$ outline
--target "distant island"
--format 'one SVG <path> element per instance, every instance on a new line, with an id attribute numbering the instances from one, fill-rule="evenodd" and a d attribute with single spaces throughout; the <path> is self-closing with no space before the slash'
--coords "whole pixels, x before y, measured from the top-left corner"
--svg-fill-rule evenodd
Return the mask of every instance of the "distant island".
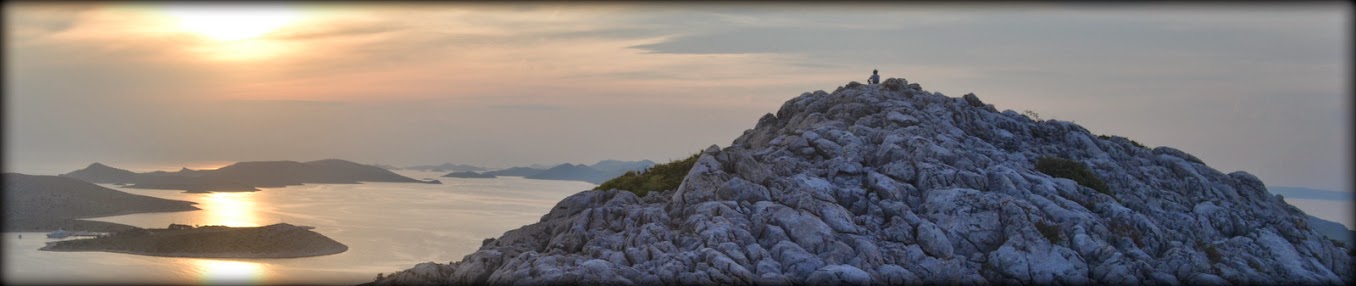
<path id="1" fill-rule="evenodd" d="M 432 165 L 410 166 L 402 168 L 406 170 L 413 170 L 435 172 L 480 172 L 488 170 L 481 167 L 463 164 L 445 163 L 440 165 Z"/>
<path id="2" fill-rule="evenodd" d="M 551 180 L 584 181 L 596 184 L 600 184 L 610 179 L 615 178 L 630 171 L 640 171 L 655 165 L 653 161 L 648 160 L 634 161 L 602 160 L 592 165 L 563 163 L 549 168 L 527 167 L 513 167 L 494 171 L 482 172 L 481 174 L 496 176 L 517 176 L 530 179 Z"/>
<path id="3" fill-rule="evenodd" d="M 582 181 L 598 184 L 631 171 L 640 171 L 655 165 L 653 161 L 648 160 L 632 161 L 610 160 L 603 160 L 591 165 L 566 163 L 555 165 L 537 165 L 512 167 L 493 171 L 482 167 L 462 164 L 446 163 L 439 165 L 432 165 L 412 166 L 401 168 L 388 165 L 372 165 L 390 170 L 410 170 L 440 172 L 449 172 L 442 177 L 467 178 L 493 178 L 505 176 L 523 177 L 528 179 L 551 180 Z"/>
<path id="4" fill-rule="evenodd" d="M 543 171 L 546 169 L 540 169 L 528 167 L 512 167 L 505 169 L 500 170 L 485 172 L 484 174 L 492 175 L 497 176 L 516 176 L 523 177 L 538 173 Z"/>
<path id="5" fill-rule="evenodd" d="M 1327 220 L 1310 215 L 1305 215 L 1310 228 L 1331 239 L 1342 242 L 1346 246 L 1356 246 L 1356 231 L 1349 229 L 1344 225 L 1339 223 Z"/>
<path id="6" fill-rule="evenodd" d="M 53 242 L 40 249 L 46 251 L 99 251 L 153 256 L 207 258 L 289 258 L 319 256 L 347 252 L 348 246 L 306 228 L 283 223 L 260 227 L 191 226 L 171 224 L 167 229 L 131 229 L 92 239 L 79 239 Z"/>
<path id="7" fill-rule="evenodd" d="M 395 166 L 391 165 L 381 164 L 373 163 L 375 164 L 368 164 L 370 165 L 388 170 L 402 170 L 402 168 Z"/>
<path id="8" fill-rule="evenodd" d="M 241 162 L 214 170 L 192 170 L 185 168 L 175 172 L 160 171 L 144 173 L 137 173 L 104 165 L 100 163 L 94 163 L 83 169 L 60 175 L 93 183 L 104 183 L 124 185 L 129 188 L 181 190 L 194 193 L 217 192 L 251 192 L 263 187 L 281 187 L 313 183 L 336 184 L 355 184 L 361 182 L 401 182 L 438 184 L 438 181 L 422 181 L 400 175 L 383 168 L 336 159 L 327 159 L 307 162 L 283 161 L 269 161 Z"/>
<path id="9" fill-rule="evenodd" d="M 28 175 L 16 173 L 4 173 L 4 232 L 21 232 L 67 230 L 77 230 L 103 232 L 126 230 L 134 227 L 120 224 L 96 221 L 79 220 L 87 218 L 151 212 L 170 212 L 199 210 L 193 202 L 164 199 L 127 193 L 71 178 L 54 176 Z"/>
<path id="10" fill-rule="evenodd" d="M 464 178 L 496 178 L 496 176 L 487 174 L 483 174 L 470 171 L 464 171 L 460 172 L 455 172 L 446 174 L 441 177 Z"/>
<path id="11" fill-rule="evenodd" d="M 584 181 L 596 184 L 600 184 L 621 174 L 612 174 L 595 169 L 587 165 L 580 164 L 574 165 L 566 163 L 551 168 L 544 171 L 526 176 L 523 178 L 549 180 L 569 180 Z"/>
<path id="12" fill-rule="evenodd" d="M 1294 199 L 1310 199 L 1319 200 L 1342 201 L 1351 201 L 1356 199 L 1352 192 L 1347 192 L 1324 190 L 1300 187 L 1272 186 L 1268 186 L 1267 189 L 1272 194 L 1282 195 L 1287 198 Z"/>

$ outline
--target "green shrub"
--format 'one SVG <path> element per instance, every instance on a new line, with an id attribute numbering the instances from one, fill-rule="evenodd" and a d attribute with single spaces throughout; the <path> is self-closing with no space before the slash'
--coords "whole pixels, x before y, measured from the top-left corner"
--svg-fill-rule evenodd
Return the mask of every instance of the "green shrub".
<path id="1" fill-rule="evenodd" d="M 1264 266 L 1259 262 L 1253 259 L 1249 259 L 1248 261 L 1247 259 L 1247 264 L 1254 270 L 1260 272 L 1265 272 Z"/>
<path id="2" fill-rule="evenodd" d="M 1080 185 L 1090 188 L 1104 194 L 1112 195 L 1107 186 L 1103 181 L 1081 163 L 1067 159 L 1057 157 L 1047 156 L 1038 159 L 1035 165 L 1037 171 L 1044 173 L 1053 177 L 1069 179 L 1074 181 Z"/>
<path id="3" fill-rule="evenodd" d="M 641 197 L 652 191 L 660 191 L 676 189 L 681 184 L 682 180 L 692 168 L 701 153 L 699 153 L 682 160 L 673 161 L 668 163 L 656 165 L 642 172 L 631 171 L 598 186 L 593 190 L 604 190 L 617 189 L 629 191 Z"/>
<path id="4" fill-rule="evenodd" d="M 1139 143 L 1138 142 L 1127 138 L 1127 139 L 1131 144 L 1141 148 L 1147 148 L 1146 146 Z"/>
<path id="5" fill-rule="evenodd" d="M 1213 265 L 1214 264 L 1218 263 L 1222 260 L 1222 255 L 1216 247 L 1212 244 L 1205 244 L 1204 251 L 1207 257 Z"/>
<path id="6" fill-rule="evenodd" d="M 1038 113 L 1035 112 L 1030 110 L 1024 110 L 1022 114 L 1033 120 L 1038 122 L 1042 121 Z"/>
<path id="7" fill-rule="evenodd" d="M 1038 231 L 1052 244 L 1059 243 L 1063 241 L 1061 229 L 1058 224 L 1047 224 L 1042 221 L 1036 221 L 1035 225 Z"/>
<path id="8" fill-rule="evenodd" d="M 1148 148 L 1138 142 L 1128 138 L 1122 137 L 1119 138 L 1124 138 L 1128 141 L 1133 145 L 1142 148 Z M 1109 140 L 1114 137 L 1120 137 L 1118 136 L 1097 135 L 1099 136 L 1097 137 L 1104 140 Z"/>

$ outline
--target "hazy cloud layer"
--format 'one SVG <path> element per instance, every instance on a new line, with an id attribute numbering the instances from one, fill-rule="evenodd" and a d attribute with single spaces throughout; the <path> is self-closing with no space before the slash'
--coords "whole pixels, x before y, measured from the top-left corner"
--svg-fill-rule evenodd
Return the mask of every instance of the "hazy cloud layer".
<path id="1" fill-rule="evenodd" d="M 419 3 L 395 5 L 298 4 L 281 8 L 302 11 L 305 17 L 253 40 L 213 42 L 169 24 L 157 4 L 6 4 L 6 171 L 63 172 L 93 161 L 129 165 L 257 160 L 342 158 L 365 162 L 407 165 L 453 162 L 506 167 L 543 162 L 594 162 L 600 159 L 657 160 L 682 157 L 711 144 L 725 145 L 787 99 L 806 92 L 864 80 L 872 67 L 952 96 L 972 92 L 1001 109 L 1033 110 L 1048 118 L 1074 121 L 1097 133 L 1126 136 L 1151 146 L 1168 145 L 1193 153 L 1222 171 L 1247 170 L 1269 183 L 1348 191 L 1349 158 L 1349 4 L 1224 6 L 1056 5 L 965 6 L 868 4 L 720 5 L 643 4 L 525 5 Z"/>

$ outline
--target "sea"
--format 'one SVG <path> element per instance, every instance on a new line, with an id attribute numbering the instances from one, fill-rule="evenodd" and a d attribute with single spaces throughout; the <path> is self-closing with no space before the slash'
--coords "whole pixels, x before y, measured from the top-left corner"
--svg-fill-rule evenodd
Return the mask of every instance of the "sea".
<path id="1" fill-rule="evenodd" d="M 3 233 L 3 284 L 173 284 L 177 285 L 356 284 L 372 281 L 378 273 L 389 273 L 413 267 L 416 263 L 457 261 L 478 249 L 484 239 L 498 237 L 506 231 L 537 222 L 562 198 L 597 186 L 587 182 L 524 179 L 520 177 L 503 177 L 492 179 L 441 178 L 442 173 L 401 170 L 396 172 L 412 178 L 441 180 L 441 185 L 406 183 L 318 184 L 263 189 L 259 192 L 194 194 L 170 190 L 129 189 L 107 184 L 103 186 L 134 194 L 196 202 L 198 211 L 134 214 L 90 219 L 150 228 L 163 228 L 171 224 L 245 226 L 259 226 L 282 223 L 315 227 L 315 231 L 349 246 L 345 253 L 316 257 L 273 259 L 211 259 L 158 257 L 99 252 L 50 252 L 37 250 L 55 239 L 47 239 L 44 233 Z M 1353 202 L 1297 199 L 1286 200 L 1310 214 L 1352 227 Z"/>
<path id="2" fill-rule="evenodd" d="M 487 179 L 442 178 L 440 172 L 396 171 L 410 178 L 442 180 L 441 185 L 408 183 L 317 184 L 262 189 L 258 192 L 194 194 L 171 190 L 132 189 L 109 185 L 103 186 L 134 194 L 196 202 L 198 211 L 134 214 L 90 219 L 148 228 L 164 228 L 173 223 L 195 225 L 260 226 L 282 223 L 315 227 L 315 231 L 348 246 L 348 251 L 338 254 L 314 257 L 275 259 L 211 259 L 159 257 L 99 252 L 51 252 L 37 250 L 55 239 L 47 239 L 44 233 L 4 232 L 3 284 L 174 284 L 221 285 L 306 284 L 355 284 L 373 281 L 378 273 L 392 273 L 425 262 L 447 263 L 460 260 L 480 247 L 484 239 L 498 237 L 506 231 L 536 222 L 563 198 L 597 186 L 587 182 L 525 179 L 516 176 Z"/>

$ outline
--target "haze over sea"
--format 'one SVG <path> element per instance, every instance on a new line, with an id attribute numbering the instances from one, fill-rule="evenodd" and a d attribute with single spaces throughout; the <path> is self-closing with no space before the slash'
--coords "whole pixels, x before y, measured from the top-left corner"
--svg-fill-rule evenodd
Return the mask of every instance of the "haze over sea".
<path id="1" fill-rule="evenodd" d="M 1350 229 L 1356 229 L 1356 202 L 1352 200 L 1338 200 L 1303 198 L 1287 196 L 1286 201 L 1313 216 L 1342 224 Z M 112 166 L 136 172 L 167 171 L 175 171 L 182 167 L 197 170 L 214 169 L 234 163 L 226 161 L 199 161 L 183 163 L 151 162 L 102 162 Z M 8 170 L 28 174 L 51 175 L 61 174 L 85 167 L 89 163 L 61 162 L 63 163 L 49 162 L 43 164 L 27 164 L 20 166 L 6 166 Z M 397 171 L 408 176 L 420 175 L 431 178 L 440 176 L 442 173 L 429 173 L 425 174 L 421 172 Z M 1320 191 L 1348 192 L 1347 190 L 1322 190 Z M 487 166 L 491 167 L 509 167 L 507 166 Z M 1273 185 L 1268 183 L 1268 187 L 1276 187 Z M 414 177 L 421 179 L 425 177 Z"/>
<path id="2" fill-rule="evenodd" d="M 201 211 L 136 214 L 94 219 L 146 228 L 162 228 L 171 223 L 200 225 L 255 226 L 284 222 L 289 224 L 315 226 L 314 230 L 349 246 L 348 252 L 326 256 L 284 259 L 205 259 L 156 257 L 97 252 L 49 252 L 36 250 L 49 240 L 40 233 L 5 233 L 4 270 L 5 284 L 73 282 L 78 283 L 125 283 L 150 282 L 180 284 L 268 284 L 293 283 L 353 284 L 372 281 L 374 274 L 412 267 L 416 263 L 432 261 L 445 263 L 473 252 L 485 238 L 497 237 L 504 232 L 536 221 L 563 197 L 594 187 L 586 182 L 539 180 L 503 177 L 495 179 L 470 179 L 440 178 L 442 185 L 400 183 L 320 184 L 265 189 L 261 192 L 192 194 L 169 190 L 130 189 L 104 185 L 128 193 L 196 202 Z M 397 172 L 413 178 L 434 178 L 442 173 L 410 171 Z"/>

